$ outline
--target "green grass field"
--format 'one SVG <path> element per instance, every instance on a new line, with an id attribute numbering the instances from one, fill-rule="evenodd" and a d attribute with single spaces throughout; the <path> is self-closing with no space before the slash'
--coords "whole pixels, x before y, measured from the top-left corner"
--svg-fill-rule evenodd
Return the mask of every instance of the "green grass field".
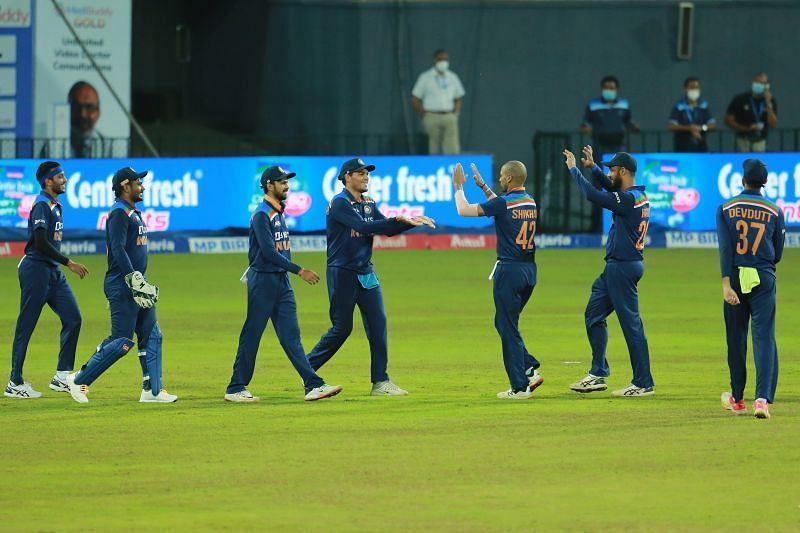
<path id="1" fill-rule="evenodd" d="M 777 329 L 782 371 L 771 420 L 734 417 L 721 409 L 718 397 L 728 386 L 717 257 L 714 250 L 653 250 L 648 250 L 640 301 L 651 353 L 656 397 L 613 400 L 608 392 L 582 396 L 568 390 L 568 384 L 585 375 L 590 358 L 583 325 L 583 311 L 591 283 L 603 267 L 601 250 L 539 251 L 539 284 L 520 324 L 529 348 L 541 361 L 545 381 L 529 402 L 501 402 L 494 393 L 508 388 L 492 318 L 491 283 L 486 279 L 494 260 L 492 251 L 378 252 L 375 260 L 384 288 L 389 320 L 390 375 L 412 395 L 401 398 L 369 397 L 369 354 L 359 317 L 352 338 L 321 373 L 329 383 L 342 383 L 345 392 L 331 400 L 305 404 L 297 377 L 268 327 L 251 390 L 263 399 L 259 404 L 235 405 L 222 402 L 245 312 L 245 288 L 237 281 L 247 262 L 244 256 L 153 255 L 148 274 L 162 288 L 158 310 L 165 341 L 165 382 L 181 401 L 171 405 L 139 405 L 140 369 L 135 356 L 123 358 L 92 387 L 89 405 L 80 405 L 46 388 L 56 362 L 59 323 L 47 309 L 30 344 L 24 376 L 46 395 L 35 402 L 0 398 L 1 530 L 51 531 L 84 530 L 434 530 L 479 531 L 520 530 L 727 530 L 796 531 L 800 526 L 800 363 L 797 359 L 800 312 L 800 252 L 788 249 L 779 270 Z M 85 257 L 92 276 L 82 281 L 69 274 L 84 317 L 77 364 L 83 364 L 110 328 L 102 287 L 105 257 Z M 309 350 L 328 326 L 326 286 L 307 286 L 294 277 L 305 349 Z M 19 297 L 14 259 L 0 260 L 0 339 L 8 362 Z M 611 389 L 630 382 L 630 365 L 618 322 L 610 318 Z M 302 265 L 324 273 L 324 254 L 295 254 Z M 746 397 L 751 408 L 754 377 L 752 371 Z"/>

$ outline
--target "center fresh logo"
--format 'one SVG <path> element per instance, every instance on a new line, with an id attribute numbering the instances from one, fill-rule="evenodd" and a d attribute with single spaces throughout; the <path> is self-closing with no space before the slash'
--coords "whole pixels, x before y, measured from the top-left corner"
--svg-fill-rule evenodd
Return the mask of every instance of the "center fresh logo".
<path id="1" fill-rule="evenodd" d="M 676 212 L 685 213 L 693 210 L 699 204 L 700 198 L 700 194 L 698 190 L 694 188 L 687 188 L 685 189 L 678 189 L 674 194 L 672 201 L 672 207 Z"/>
<path id="2" fill-rule="evenodd" d="M 294 217 L 298 217 L 309 211 L 312 204 L 312 196 L 305 192 L 300 191 L 298 192 L 290 192 L 287 197 L 285 204 L 285 213 L 290 216 Z"/>

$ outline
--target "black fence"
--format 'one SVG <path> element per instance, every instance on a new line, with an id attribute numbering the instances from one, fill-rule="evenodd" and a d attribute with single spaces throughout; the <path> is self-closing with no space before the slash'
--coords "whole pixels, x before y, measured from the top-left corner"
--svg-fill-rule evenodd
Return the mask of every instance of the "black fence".
<path id="1" fill-rule="evenodd" d="M 601 228 L 601 212 L 583 198 L 566 169 L 562 152 L 565 147 L 571 150 L 578 156 L 583 145 L 592 144 L 590 136 L 577 132 L 537 132 L 533 139 L 533 174 L 532 190 L 540 210 L 539 230 L 546 232 L 598 232 Z M 627 136 L 625 149 L 632 153 L 659 152 L 671 152 L 674 148 L 672 132 L 660 131 L 645 131 Z M 800 128 L 771 130 L 767 144 L 767 151 L 781 152 L 800 151 Z M 735 133 L 729 130 L 708 131 L 707 141 L 710 152 L 735 152 Z"/>
<path id="2" fill-rule="evenodd" d="M 161 157 L 246 156 L 274 154 L 289 155 L 341 155 L 350 154 L 367 155 L 390 154 L 402 155 L 427 153 L 427 138 L 420 133 L 412 136 L 389 134 L 332 135 L 322 136 L 316 135 L 264 138 L 245 136 L 210 135 L 206 133 L 194 135 L 182 133 L 157 131 L 151 134 L 150 139 Z M 73 146 L 68 138 L 0 138 L 0 158 L 45 158 L 152 157 L 144 142 L 135 138 L 113 138 L 103 137 L 91 139 L 80 146 Z"/>

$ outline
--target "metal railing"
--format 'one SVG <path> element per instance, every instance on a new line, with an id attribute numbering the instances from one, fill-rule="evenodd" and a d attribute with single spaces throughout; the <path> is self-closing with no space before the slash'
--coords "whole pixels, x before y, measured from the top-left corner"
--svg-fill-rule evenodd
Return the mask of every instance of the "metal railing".
<path id="1" fill-rule="evenodd" d="M 427 138 L 420 133 L 410 139 L 404 134 L 317 135 L 282 137 L 267 137 L 212 135 L 207 134 L 189 135 L 173 132 L 154 131 L 149 137 L 162 157 L 246 156 L 276 154 L 287 155 L 336 155 L 353 154 L 364 155 L 393 154 L 402 155 L 427 153 Z M 133 157 L 151 157 L 150 152 L 144 144 L 134 138 L 105 138 L 91 139 L 84 147 L 73 147 L 68 138 L 0 138 L 0 158 L 48 158 L 59 159 L 81 157 L 114 157 L 118 158 Z"/>
<path id="2" fill-rule="evenodd" d="M 565 147 L 578 154 L 583 145 L 592 144 L 591 136 L 578 132 L 537 132 L 533 139 L 533 192 L 540 209 L 539 231 L 548 232 L 601 232 L 601 210 L 586 201 L 571 179 L 564 163 L 562 152 Z M 625 149 L 631 153 L 670 152 L 674 151 L 673 132 L 658 130 L 626 135 Z M 770 130 L 766 150 L 779 152 L 800 151 L 800 127 Z M 735 152 L 735 133 L 730 130 L 722 129 L 707 133 L 707 142 L 710 152 Z"/>

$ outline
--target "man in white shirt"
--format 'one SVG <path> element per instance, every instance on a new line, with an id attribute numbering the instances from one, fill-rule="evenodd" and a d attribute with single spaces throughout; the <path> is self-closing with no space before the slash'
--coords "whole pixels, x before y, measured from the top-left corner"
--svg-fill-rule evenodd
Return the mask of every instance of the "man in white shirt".
<path id="1" fill-rule="evenodd" d="M 412 91 L 412 104 L 416 112 L 422 119 L 425 130 L 429 138 L 429 154 L 460 154 L 460 145 L 458 127 L 458 119 L 465 91 L 458 76 L 449 69 L 449 56 L 446 50 L 440 49 L 434 52 L 434 67 L 422 73 L 419 77 Z"/>

